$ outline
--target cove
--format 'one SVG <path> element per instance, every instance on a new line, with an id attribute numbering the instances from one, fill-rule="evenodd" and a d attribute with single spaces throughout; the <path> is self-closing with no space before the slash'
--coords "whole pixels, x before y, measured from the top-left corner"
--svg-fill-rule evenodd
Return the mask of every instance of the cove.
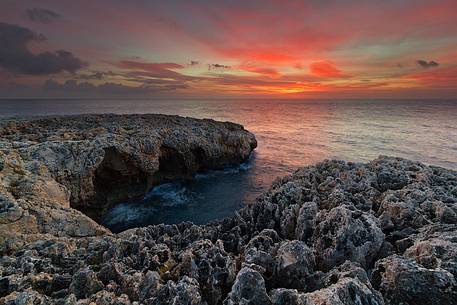
<path id="1" fill-rule="evenodd" d="M 116 233 L 132 228 L 158 224 L 174 224 L 188 221 L 197 224 L 205 224 L 215 220 L 231 216 L 246 204 L 254 202 L 256 193 L 260 194 L 263 189 L 261 185 L 256 185 L 252 182 L 255 163 L 254 154 L 249 160 L 239 166 L 226 168 L 222 170 L 207 171 L 194 175 L 193 179 L 179 180 L 158 185 L 154 187 L 142 197 L 116 204 L 102 217 L 101 223 L 112 231 Z"/>

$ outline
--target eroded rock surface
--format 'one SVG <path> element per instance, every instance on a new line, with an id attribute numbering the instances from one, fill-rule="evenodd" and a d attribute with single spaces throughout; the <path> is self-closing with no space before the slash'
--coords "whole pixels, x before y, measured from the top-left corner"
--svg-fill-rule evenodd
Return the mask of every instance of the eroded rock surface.
<path id="1" fill-rule="evenodd" d="M 6 120 L 0 121 L 0 250 L 5 250 L 41 237 L 36 234 L 49 234 L 53 236 L 74 237 L 93 236 L 108 233 L 105 229 L 79 211 L 97 219 L 110 204 L 142 195 L 154 185 L 172 179 L 189 178 L 198 171 L 225 167 L 245 161 L 256 146 L 255 137 L 238 124 L 173 116 L 149 115 L 85 115 Z"/>
<path id="2" fill-rule="evenodd" d="M 457 222 L 457 172 L 397 158 L 381 157 L 367 164 L 338 161 L 327 161 L 297 170 L 294 174 L 276 180 L 268 191 L 253 204 L 242 209 L 236 216 L 206 225 L 181 224 L 152 226 L 128 230 L 119 234 L 106 234 L 91 237 L 51 232 L 37 240 L 10 247 L 0 260 L 0 304 L 193 304 L 308 305 L 457 304 Z M 34 214 L 21 202 L 33 199 L 18 198 L 5 192 L 0 219 L 11 226 L 20 219 L 28 219 L 32 224 Z M 51 182 L 49 187 L 62 202 L 58 205 L 64 208 L 71 191 Z M 14 176 L 11 161 L 7 160 L 3 179 Z M 48 180 L 37 174 L 33 185 L 41 186 Z M 17 168 L 23 168 L 18 157 Z M 49 169 L 42 176 L 47 177 Z"/>

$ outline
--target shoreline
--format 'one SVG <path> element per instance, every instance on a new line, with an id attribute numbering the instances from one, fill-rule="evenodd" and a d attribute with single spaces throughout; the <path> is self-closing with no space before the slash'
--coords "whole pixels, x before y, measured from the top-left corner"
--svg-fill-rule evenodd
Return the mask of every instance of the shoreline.
<path id="1" fill-rule="evenodd" d="M 34 126 L 8 126 L 9 144 L 1 142 L 1 197 L 0 225 L 3 236 L 0 275 L 0 302 L 16 299 L 57 304 L 119 303 L 172 304 L 293 304 L 448 304 L 457 303 L 457 172 L 404 159 L 382 156 L 368 163 L 357 163 L 329 160 L 299 169 L 289 176 L 278 178 L 256 202 L 238 211 L 235 216 L 203 225 L 184 223 L 173 225 L 159 225 L 130 229 L 114 235 L 71 207 L 71 195 L 60 187 L 52 173 L 49 150 L 35 150 L 42 142 L 30 138 L 36 134 L 26 132 L 45 130 L 38 121 Z M 234 159 L 245 159 L 255 147 L 253 135 L 236 124 L 161 116 L 161 133 L 188 140 L 196 131 L 188 127 L 197 125 L 205 131 L 203 135 L 238 143 L 227 147 L 230 157 L 219 159 L 221 164 Z M 47 131 L 55 124 L 58 132 L 42 135 L 56 154 L 62 154 L 67 165 L 70 156 L 60 143 L 88 141 L 77 147 L 83 151 L 93 139 L 77 133 L 66 134 L 62 129 L 62 122 L 53 123 L 45 120 Z M 169 122 L 176 119 L 174 123 L 185 127 L 182 132 L 170 133 Z M 106 137 L 96 143 L 112 143 L 114 139 L 122 147 L 117 137 Z M 40 212 L 52 217 L 40 223 Z M 195 137 L 195 143 L 205 143 L 205 138 Z M 107 159 L 105 154 L 98 162 L 99 167 Z M 146 153 L 133 155 L 142 158 L 152 155 Z M 91 116 L 89 124 L 101 123 Z M 152 135 L 142 132 L 139 140 Z M 36 226 L 48 231 L 34 232 Z M 134 123 L 144 129 L 144 121 Z M 143 151 L 156 151 L 145 145 Z M 132 135 L 125 132 L 129 144 Z M 14 239 L 13 230 L 21 233 Z M 130 157 L 139 165 L 141 160 Z M 74 122 L 66 123 L 75 128 Z M 34 145 L 26 141 L 38 141 Z"/>

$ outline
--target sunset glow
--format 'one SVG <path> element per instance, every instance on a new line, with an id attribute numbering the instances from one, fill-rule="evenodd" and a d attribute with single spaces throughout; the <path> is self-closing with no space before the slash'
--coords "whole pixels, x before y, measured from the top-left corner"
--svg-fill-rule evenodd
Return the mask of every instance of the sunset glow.
<path id="1" fill-rule="evenodd" d="M 135 1 L 135 6 L 129 1 L 78 1 L 71 4 L 66 1 L 2 1 L 0 16 L 0 97 L 7 97 L 171 97 L 240 97 L 249 96 L 293 98 L 322 97 L 362 97 L 366 98 L 403 97 L 443 98 L 456 96 L 457 87 L 457 1 L 179 1 Z"/>

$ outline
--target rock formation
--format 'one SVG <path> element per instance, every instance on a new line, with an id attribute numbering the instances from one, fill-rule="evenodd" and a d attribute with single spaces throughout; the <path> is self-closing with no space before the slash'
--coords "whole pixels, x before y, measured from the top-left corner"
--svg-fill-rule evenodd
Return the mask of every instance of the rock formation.
<path id="1" fill-rule="evenodd" d="M 145 194 L 153 185 L 169 180 L 189 178 L 198 171 L 225 167 L 245 161 L 256 146 L 255 137 L 241 126 L 233 123 L 160 115 L 81 115 L 7 120 L 0 121 L 0 249 L 5 250 L 21 243 L 43 238 L 39 234 L 50 234 L 54 236 L 76 237 L 93 236 L 109 232 L 95 222 L 111 204 Z"/>
<path id="2" fill-rule="evenodd" d="M 74 161 L 83 156 L 97 156 L 89 143 L 102 143 L 102 158 L 89 158 L 85 166 L 108 163 L 111 169 L 131 176 L 126 181 L 143 181 L 140 172 L 157 179 L 147 165 L 160 161 L 144 151 L 161 151 L 143 136 L 151 137 L 152 129 L 135 138 L 116 136 L 116 159 L 128 155 L 128 170 L 106 157 L 106 148 L 111 147 L 108 133 L 97 141 L 99 131 L 93 131 L 94 137 L 77 138 L 76 133 L 62 133 L 55 141 L 44 126 L 50 123 L 35 123 L 33 130 L 41 130 L 41 136 L 28 129 L 31 123 L 27 121 L 3 131 L 0 223 L 3 237 L 6 230 L 21 233 L 22 241 L 3 241 L 0 265 L 0 304 L 180 304 L 308 305 L 457 304 L 457 172 L 398 158 L 382 157 L 365 164 L 339 161 L 327 161 L 299 169 L 290 176 L 277 179 L 268 191 L 233 217 L 205 225 L 186 223 L 175 225 L 159 225 L 132 229 L 113 235 L 73 208 L 86 204 L 110 202 L 108 196 L 101 196 L 103 200 L 86 201 L 87 190 L 97 191 L 98 187 L 90 188 L 85 170 L 73 171 L 74 186 L 67 176 L 62 177 L 62 168 L 81 169 L 82 165 Z M 191 139 L 202 130 L 188 128 L 191 134 L 180 148 L 187 152 L 199 141 L 204 141 L 205 164 L 202 168 L 235 162 L 245 158 L 255 145 L 254 137 L 239 126 L 194 120 L 193 124 L 208 126 L 204 135 L 211 140 Z M 161 179 L 178 177 L 175 166 L 162 165 Z M 108 131 L 115 123 L 107 123 L 115 118 L 94 116 L 87 119 L 91 122 L 100 120 Z M 41 220 L 40 209 L 49 218 L 59 219 L 60 229 Z M 106 188 L 116 185 L 117 174 L 103 175 Z M 206 151 L 213 144 L 223 145 L 215 139 L 229 139 L 229 147 Z M 164 149 L 169 164 L 181 164 L 170 150 Z M 116 119 L 143 126 L 148 119 Z M 33 238 L 37 225 L 42 231 L 39 239 Z M 74 118 L 63 130 L 74 126 L 78 120 Z M 70 152 L 77 147 L 83 152 L 75 155 Z M 172 117 L 185 126 L 186 119 Z M 242 151 L 235 157 L 228 154 L 236 150 Z M 127 122 L 122 128 L 129 131 Z"/>

